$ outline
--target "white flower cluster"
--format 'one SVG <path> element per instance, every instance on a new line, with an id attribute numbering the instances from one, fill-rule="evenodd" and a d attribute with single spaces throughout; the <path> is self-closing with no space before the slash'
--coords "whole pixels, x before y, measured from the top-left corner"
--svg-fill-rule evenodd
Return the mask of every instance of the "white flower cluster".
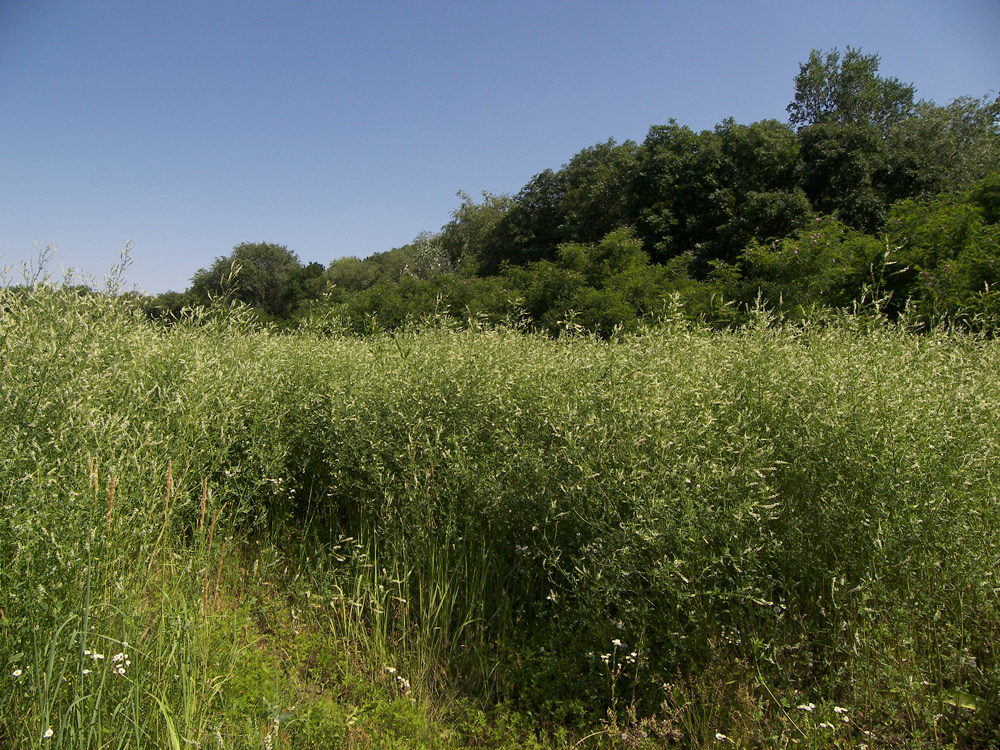
<path id="1" fill-rule="evenodd" d="M 398 674 L 396 668 L 392 667 L 385 667 L 386 674 L 394 675 L 397 683 L 400 688 L 405 695 L 409 695 L 411 691 L 411 685 L 408 679 Z"/>
<path id="2" fill-rule="evenodd" d="M 131 662 L 128 654 L 120 652 L 112 656 L 111 661 L 113 671 L 120 676 L 124 676 L 127 668 L 131 666 Z"/>

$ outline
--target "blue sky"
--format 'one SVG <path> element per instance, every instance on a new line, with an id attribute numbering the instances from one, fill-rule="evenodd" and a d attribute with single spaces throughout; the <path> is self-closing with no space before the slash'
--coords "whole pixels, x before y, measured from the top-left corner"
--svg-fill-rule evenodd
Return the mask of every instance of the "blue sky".
<path id="1" fill-rule="evenodd" d="M 581 149 L 608 139 L 642 141 L 649 127 L 673 119 L 696 130 L 709 129 L 728 116 L 742 123 L 785 117 L 798 67 L 812 49 L 858 47 L 881 56 L 881 73 L 916 85 L 918 97 L 945 103 L 960 95 L 980 96 L 1000 88 L 1000 6 L 995 0 L 839 1 L 668 0 L 455 2 L 239 0 L 148 2 L 109 0 L 0 0 L 0 265 L 17 266 L 51 243 L 58 262 L 100 278 L 129 240 L 134 244 L 129 284 L 151 293 L 185 289 L 194 273 L 245 240 L 284 243 L 304 262 L 368 255 L 406 244 L 423 230 L 438 231 L 459 204 L 455 191 L 515 193 L 537 172 L 562 165 Z"/>

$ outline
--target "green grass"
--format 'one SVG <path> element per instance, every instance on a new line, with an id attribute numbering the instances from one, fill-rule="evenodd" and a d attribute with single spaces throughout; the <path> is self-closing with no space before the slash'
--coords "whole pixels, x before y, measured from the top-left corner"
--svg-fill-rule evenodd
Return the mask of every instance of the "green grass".
<path id="1" fill-rule="evenodd" d="M 200 311 L 168 329 L 149 323 L 127 299 L 40 286 L 0 292 L 0 356 L 3 362 L 0 444 L 0 745 L 14 747 L 442 747 L 919 747 L 982 747 L 1000 743 L 997 469 L 1000 452 L 1000 349 L 995 341 L 942 330 L 918 335 L 878 319 L 843 316 L 784 326 L 761 312 L 742 330 L 720 333 L 672 322 L 606 341 L 571 334 L 552 339 L 507 329 L 455 329 L 444 320 L 365 338 L 269 331 L 239 312 Z"/>

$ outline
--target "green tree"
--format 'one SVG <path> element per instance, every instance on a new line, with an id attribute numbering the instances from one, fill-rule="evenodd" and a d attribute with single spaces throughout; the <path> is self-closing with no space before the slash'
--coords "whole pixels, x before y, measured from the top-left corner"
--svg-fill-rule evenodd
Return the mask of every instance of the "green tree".
<path id="1" fill-rule="evenodd" d="M 892 126 L 906 119 L 913 113 L 915 88 L 912 84 L 904 84 L 896 78 L 884 78 L 878 75 L 880 60 L 878 54 L 864 55 L 861 50 L 848 46 L 843 56 L 837 48 L 824 53 L 813 49 L 807 62 L 800 64 L 800 70 L 795 79 L 795 98 L 787 107 L 790 123 L 800 129 L 811 125 L 831 123 L 840 125 L 871 126 L 885 136 Z"/>
<path id="2" fill-rule="evenodd" d="M 188 291 L 182 292 L 168 291 L 146 299 L 143 303 L 144 310 L 149 317 L 165 321 L 176 320 L 180 318 L 184 309 L 196 303 L 192 294 Z"/>
<path id="3" fill-rule="evenodd" d="M 327 290 L 328 286 L 323 265 L 316 262 L 312 262 L 294 271 L 291 275 L 285 295 L 286 299 L 286 309 L 292 314 L 309 301 L 319 299 Z"/>
<path id="4" fill-rule="evenodd" d="M 889 142 L 892 154 L 888 179 L 892 198 L 896 199 L 915 196 L 928 196 L 947 191 L 965 190 L 984 178 L 1000 164 L 1000 96 L 979 98 L 959 97 L 946 106 L 938 106 L 932 102 L 922 101 L 917 104 L 913 116 L 899 123 L 889 132 Z"/>
<path id="5" fill-rule="evenodd" d="M 481 273 L 496 273 L 504 262 L 522 264 L 544 259 L 554 259 L 559 245 L 565 242 L 596 242 L 609 232 L 631 220 L 633 214 L 629 201 L 639 147 L 631 140 L 618 145 L 611 139 L 580 151 L 558 171 L 547 169 L 538 174 L 520 191 L 495 227 L 482 256 Z"/>
<path id="6" fill-rule="evenodd" d="M 745 303 L 750 303 L 759 296 L 773 309 L 780 309 L 794 318 L 812 306 L 847 308 L 861 298 L 865 289 L 874 285 L 881 278 L 885 256 L 885 246 L 881 240 L 852 229 L 833 217 L 817 217 L 810 227 L 790 237 L 752 245 L 744 251 L 742 262 L 745 289 L 740 296 Z"/>
<path id="7" fill-rule="evenodd" d="M 221 297 L 230 297 L 276 318 L 287 318 L 290 312 L 291 298 L 289 294 L 294 280 L 301 272 L 302 267 L 296 255 L 285 246 L 269 243 L 241 243 L 235 247 L 230 255 L 218 258 L 208 269 L 199 269 L 193 277 L 190 291 L 194 299 L 206 305 Z"/>
<path id="8" fill-rule="evenodd" d="M 800 131 L 799 135 L 802 158 L 801 177 L 802 187 L 810 202 L 819 213 L 835 215 L 847 225 L 859 230 L 870 232 L 878 231 L 882 225 L 890 200 L 885 178 L 890 169 L 886 143 L 873 128 L 859 125 L 825 122 L 808 126 Z"/>
<path id="9" fill-rule="evenodd" d="M 638 229 L 646 247 L 655 261 L 664 262 L 685 253 L 692 253 L 694 274 L 705 278 L 713 261 L 733 262 L 747 242 L 784 236 L 799 229 L 811 217 L 812 208 L 798 184 L 799 144 L 791 127 L 773 120 L 738 126 L 731 118 L 710 131 L 696 133 L 671 121 L 668 125 L 652 127 L 643 143 L 633 187 Z"/>
<path id="10" fill-rule="evenodd" d="M 326 271 L 326 278 L 331 288 L 355 292 L 363 291 L 379 283 L 398 283 L 405 275 L 413 275 L 408 272 L 417 262 L 418 247 L 413 244 L 383 252 L 375 253 L 362 260 L 352 256 L 344 257 L 331 262 Z"/>
<path id="11" fill-rule="evenodd" d="M 502 259 L 504 250 L 497 227 L 514 204 L 513 198 L 506 195 L 495 195 L 482 191 L 482 202 L 476 203 L 465 191 L 459 191 L 458 195 L 461 199 L 461 205 L 452 212 L 452 219 L 442 229 L 437 242 L 455 270 L 477 272 L 483 264 L 495 271 Z"/>
<path id="12" fill-rule="evenodd" d="M 598 243 L 564 243 L 559 246 L 556 259 L 538 261 L 522 266 L 507 266 L 503 276 L 504 283 L 518 292 L 524 302 L 524 308 L 537 327 L 557 335 L 570 321 L 588 331 L 607 337 L 617 328 L 633 328 L 640 318 L 649 317 L 661 311 L 668 291 L 666 283 L 670 275 L 662 267 L 651 264 L 634 229 L 621 228 L 608 233 Z"/>
<path id="13" fill-rule="evenodd" d="M 993 174 L 963 193 L 940 195 L 931 200 L 911 199 L 897 203 L 891 211 L 887 225 L 890 241 L 898 250 L 900 263 L 908 269 L 899 279 L 917 312 L 929 320 L 947 319 L 973 321 L 976 326 L 994 328 L 1000 321 L 1000 237 L 1000 175 Z"/>

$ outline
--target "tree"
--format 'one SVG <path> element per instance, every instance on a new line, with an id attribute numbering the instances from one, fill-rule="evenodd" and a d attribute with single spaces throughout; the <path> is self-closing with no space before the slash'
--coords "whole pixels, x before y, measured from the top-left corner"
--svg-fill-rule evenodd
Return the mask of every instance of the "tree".
<path id="1" fill-rule="evenodd" d="M 663 262 L 693 249 L 700 243 L 710 239 L 707 227 L 716 225 L 711 197 L 719 187 L 719 165 L 721 158 L 718 137 L 711 130 L 697 133 L 671 119 L 668 124 L 651 127 L 642 145 L 633 186 L 633 200 L 637 214 L 637 227 L 646 249 L 654 261 Z"/>
<path id="2" fill-rule="evenodd" d="M 892 155 L 889 178 L 891 196 L 895 199 L 919 195 L 928 196 L 945 191 L 965 190 L 995 169 L 1000 162 L 1000 96 L 978 98 L 960 96 L 944 107 L 925 101 L 917 102 L 913 116 L 895 126 L 888 135 Z"/>
<path id="3" fill-rule="evenodd" d="M 522 264 L 555 257 L 559 245 L 565 242 L 596 242 L 609 232 L 631 220 L 632 214 L 628 201 L 635 172 L 638 147 L 632 140 L 617 144 L 611 139 L 579 152 L 558 171 L 547 169 L 537 174 L 516 196 L 492 229 L 489 242 L 483 245 L 481 273 L 496 273 L 504 262 Z"/>
<path id="4" fill-rule="evenodd" d="M 191 294 L 199 303 L 208 304 L 214 299 L 226 296 L 244 303 L 273 317 L 286 318 L 290 314 L 291 297 L 290 292 L 293 281 L 299 277 L 302 267 L 296 255 L 285 246 L 269 243 L 245 243 L 236 246 L 230 255 L 216 258 L 215 262 L 207 269 L 201 269 L 192 277 Z"/>
<path id="5" fill-rule="evenodd" d="M 883 78 L 878 75 L 880 59 L 877 54 L 867 55 L 849 46 L 843 56 L 836 48 L 824 54 L 814 48 L 796 76 L 794 100 L 787 107 L 790 123 L 799 129 L 817 124 L 832 123 L 842 125 L 871 126 L 884 135 L 894 125 L 906 119 L 913 113 L 915 88 L 912 84 L 904 84 L 896 78 Z"/>
<path id="6" fill-rule="evenodd" d="M 993 174 L 963 193 L 943 194 L 931 200 L 908 199 L 893 206 L 887 225 L 890 242 L 897 250 L 900 264 L 907 268 L 898 281 L 907 297 L 912 298 L 915 311 L 931 320 L 945 316 L 951 319 L 980 317 L 987 319 L 995 326 L 1000 317 L 1000 301 L 996 292 L 1000 287 L 1000 198 L 1000 175 Z"/>
<path id="7" fill-rule="evenodd" d="M 890 171 L 885 141 L 871 128 L 857 125 L 828 122 L 814 124 L 800 131 L 799 135 L 802 158 L 802 188 L 817 212 L 835 215 L 850 227 L 867 232 L 878 231 L 884 220 L 890 201 L 884 178 Z"/>
<path id="8" fill-rule="evenodd" d="M 498 241 L 497 226 L 513 205 L 513 199 L 506 195 L 495 195 L 482 191 L 482 202 L 476 203 L 465 191 L 459 191 L 458 195 L 461 199 L 461 205 L 452 212 L 452 220 L 444 226 L 437 238 L 437 243 L 450 260 L 452 267 L 464 271 L 468 269 L 474 272 L 484 263 L 495 269 L 499 264 L 503 249 Z"/>
<path id="9" fill-rule="evenodd" d="M 741 266 L 744 277 L 740 297 L 747 303 L 760 297 L 773 309 L 780 309 L 790 316 L 798 316 L 813 305 L 848 309 L 881 270 L 885 248 L 881 240 L 850 228 L 833 217 L 816 217 L 809 227 L 791 236 L 766 243 L 755 243 L 744 250 Z"/>
<path id="10" fill-rule="evenodd" d="M 640 153 L 632 200 L 638 214 L 637 225 L 647 250 L 656 261 L 663 262 L 687 252 L 693 254 L 695 275 L 706 277 L 713 261 L 733 262 L 748 242 L 784 236 L 798 230 L 811 217 L 812 207 L 798 186 L 799 145 L 795 134 L 788 125 L 772 120 L 740 126 L 729 118 L 713 130 L 696 133 L 673 122 L 651 128 Z"/>

